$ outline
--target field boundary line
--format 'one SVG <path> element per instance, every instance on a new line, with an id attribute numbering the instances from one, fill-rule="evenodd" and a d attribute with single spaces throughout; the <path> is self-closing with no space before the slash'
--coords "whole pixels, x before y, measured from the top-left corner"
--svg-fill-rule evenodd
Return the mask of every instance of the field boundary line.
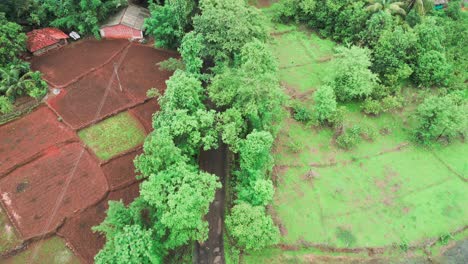
<path id="1" fill-rule="evenodd" d="M 396 195 L 390 198 L 395 199 L 400 199 L 410 195 L 424 191 L 433 188 L 451 180 L 453 178 L 450 176 L 428 185 L 408 192 L 400 195 Z M 357 213 L 362 212 L 363 209 L 372 209 L 377 205 L 378 205 L 382 202 L 380 201 L 376 201 L 366 206 L 360 206 L 354 210 L 349 211 L 345 213 L 336 214 L 325 216 L 325 218 L 331 218 L 345 216 L 349 215 L 353 215 Z"/>
<path id="2" fill-rule="evenodd" d="M 430 150 L 431 154 L 441 163 L 452 173 L 458 177 L 458 178 L 464 182 L 468 182 L 468 178 L 462 177 L 464 176 L 460 174 L 447 163 L 438 155 L 432 150 Z"/>

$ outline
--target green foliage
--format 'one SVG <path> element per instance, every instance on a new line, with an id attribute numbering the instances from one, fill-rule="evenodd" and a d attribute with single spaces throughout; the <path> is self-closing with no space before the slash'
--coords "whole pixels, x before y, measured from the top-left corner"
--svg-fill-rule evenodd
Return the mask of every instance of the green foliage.
<path id="1" fill-rule="evenodd" d="M 269 132 L 263 131 L 257 131 L 255 130 L 248 135 L 247 135 L 246 139 L 242 141 L 239 149 L 240 155 L 240 166 L 241 170 L 248 172 L 252 172 L 259 171 L 263 172 L 267 170 L 270 170 L 273 164 L 273 159 L 270 153 L 271 148 L 273 143 L 273 136 Z"/>
<path id="2" fill-rule="evenodd" d="M 38 10 L 34 10 L 36 20 L 42 22 L 42 24 L 49 24 L 53 26 L 68 30 L 74 30 L 79 32 L 82 34 L 92 34 L 99 39 L 99 24 L 109 17 L 109 15 L 117 11 L 117 9 L 126 5 L 128 1 L 122 0 L 66 0 L 62 1 L 50 0 L 34 0 L 38 6 Z"/>
<path id="3" fill-rule="evenodd" d="M 361 142 L 361 127 L 356 125 L 349 128 L 345 129 L 343 133 L 336 138 L 336 142 L 337 144 L 340 148 L 348 150 L 354 147 Z"/>
<path id="4" fill-rule="evenodd" d="M 374 13 L 383 11 L 393 15 L 398 15 L 405 16 L 406 12 L 404 8 L 405 7 L 405 3 L 401 1 L 387 0 L 368 0 L 369 4 L 366 8 L 367 11 Z"/>
<path id="5" fill-rule="evenodd" d="M 272 181 L 268 179 L 255 179 L 257 180 L 252 180 L 246 185 L 241 186 L 243 187 L 238 188 L 238 200 L 241 202 L 245 202 L 251 205 L 256 206 L 266 206 L 272 201 L 274 193 L 274 189 Z"/>
<path id="6" fill-rule="evenodd" d="M 349 47 L 351 48 L 339 47 L 336 50 L 336 58 L 334 61 L 335 73 L 332 81 L 336 96 L 341 101 L 349 101 L 355 99 L 360 99 L 370 95 L 377 84 L 378 79 L 376 75 L 371 72 L 369 68 L 371 66 L 370 57 L 370 50 L 364 48 L 360 48 L 356 46 Z"/>
<path id="7" fill-rule="evenodd" d="M 146 263 L 156 264 L 163 263 L 161 255 L 158 254 L 155 248 L 153 236 L 151 230 L 143 230 L 139 225 L 129 225 L 123 227 L 121 232 L 118 233 L 111 237 L 107 236 L 107 241 L 104 248 L 95 256 L 95 263 L 99 264 L 116 263 L 122 264 L 127 263 L 135 264 Z"/>
<path id="8" fill-rule="evenodd" d="M 315 117 L 319 122 L 323 122 L 330 121 L 337 109 L 337 105 L 335 95 L 332 87 L 327 85 L 322 86 L 315 92 L 314 97 L 315 108 L 314 109 Z"/>
<path id="9" fill-rule="evenodd" d="M 379 12 L 381 13 L 376 13 L 371 16 L 366 22 L 366 26 L 364 31 L 362 34 L 362 38 L 365 44 L 370 47 L 374 47 L 379 40 L 384 31 L 390 31 L 394 28 L 396 23 L 391 14 L 384 12 Z"/>
<path id="10" fill-rule="evenodd" d="M 422 86 L 428 87 L 438 85 L 447 86 L 450 76 L 452 72 L 452 67 L 448 63 L 444 54 L 434 50 L 432 50 L 426 53 L 425 53 L 418 58 L 417 63 L 416 70 L 414 76 L 416 83 Z"/>
<path id="11" fill-rule="evenodd" d="M 8 21 L 5 17 L 5 13 L 0 13 L 0 67 L 4 67 L 9 64 L 17 60 L 18 55 L 22 52 L 26 50 L 26 35 L 22 31 L 21 26 L 15 23 Z"/>
<path id="12" fill-rule="evenodd" d="M 151 16 L 145 20 L 144 26 L 146 33 L 155 38 L 155 46 L 174 49 L 180 46 L 186 32 L 190 30 L 192 25 L 192 17 L 195 6 L 195 1 L 191 0 L 166 0 L 163 6 L 153 3 L 149 5 Z"/>
<path id="13" fill-rule="evenodd" d="M 48 85 L 41 77 L 41 72 L 32 72 L 28 63 L 22 62 L 17 63 L 13 63 L 2 68 L 0 68 L 0 95 L 4 95 L 12 100 L 19 96 L 26 95 L 39 99 L 43 97 L 47 92 Z"/>
<path id="14" fill-rule="evenodd" d="M 467 127 L 467 109 L 465 100 L 461 94 L 457 92 L 441 97 L 437 97 L 433 96 L 425 99 L 423 103 L 417 107 L 415 115 L 417 123 L 414 132 L 416 140 L 421 143 L 427 144 L 434 141 L 444 138 L 449 141 L 461 134 L 466 133 Z"/>
<path id="15" fill-rule="evenodd" d="M 164 96 L 159 99 L 159 103 L 164 110 L 168 112 L 175 110 L 182 109 L 186 109 L 190 113 L 194 112 L 199 109 L 204 109 L 203 100 L 203 89 L 199 80 L 193 76 L 181 70 L 174 71 L 174 73 L 166 83 L 167 87 Z"/>
<path id="16" fill-rule="evenodd" d="M 184 163 L 188 162 L 188 158 L 182 154 L 181 150 L 175 146 L 172 138 L 166 130 L 158 129 L 148 135 L 143 145 L 144 153 L 138 156 L 134 160 L 136 171 L 140 173 L 140 178 L 145 177 L 145 178 L 160 171 L 165 170 L 175 164 Z"/>
<path id="17" fill-rule="evenodd" d="M 367 98 L 361 107 L 363 112 L 367 114 L 375 115 L 379 115 L 382 111 L 381 101 L 370 98 Z"/>
<path id="18" fill-rule="evenodd" d="M 245 250 L 258 250 L 278 243 L 279 239 L 279 230 L 274 224 L 270 216 L 266 215 L 264 207 L 252 206 L 246 203 L 240 203 L 232 208 L 231 214 L 227 216 L 225 222 L 230 235 L 235 239 L 237 248 L 238 247 Z"/>
<path id="19" fill-rule="evenodd" d="M 179 51 L 186 66 L 186 71 L 196 75 L 200 74 L 200 69 L 201 71 L 203 65 L 203 61 L 201 57 L 201 53 L 204 47 L 204 41 L 202 35 L 193 33 L 195 32 L 190 32 L 183 37 L 181 47 L 180 45 Z"/>
<path id="20" fill-rule="evenodd" d="M 293 105 L 293 118 L 297 121 L 306 123 L 310 121 L 312 118 L 312 114 L 310 110 L 305 106 L 299 102 Z"/>
<path id="21" fill-rule="evenodd" d="M 212 58 L 216 61 L 221 61 L 233 59 L 235 54 L 238 54 L 243 46 L 254 39 L 266 40 L 267 32 L 264 20 L 259 10 L 249 5 L 245 1 L 229 0 L 202 0 L 200 3 L 201 14 L 194 17 L 193 22 L 195 33 L 202 35 L 204 42 L 204 49 L 202 53 L 203 57 Z"/>
<path id="22" fill-rule="evenodd" d="M 374 49 L 372 71 L 377 73 L 384 84 L 391 86 L 395 85 L 402 80 L 406 79 L 411 75 L 413 71 L 410 65 L 413 60 L 414 62 L 415 45 L 417 38 L 411 30 L 406 31 L 401 27 L 397 27 L 392 31 L 384 31 Z"/>
<path id="23" fill-rule="evenodd" d="M 249 122 L 250 127 L 261 130 L 266 129 L 270 130 L 272 123 L 278 121 L 282 113 L 281 105 L 284 99 L 284 95 L 279 84 L 277 77 L 277 66 L 267 46 L 259 41 L 256 40 L 245 45 L 242 49 L 239 68 L 228 68 L 213 78 L 211 84 L 208 88 L 208 93 L 211 100 L 219 107 L 232 107 L 238 109 Z"/>
<path id="24" fill-rule="evenodd" d="M 216 189 L 221 187 L 216 176 L 208 173 L 198 171 L 196 167 L 180 163 L 172 166 L 165 170 L 149 176 L 148 180 L 142 183 L 140 193 L 142 198 L 155 208 L 159 215 L 159 223 L 168 230 L 168 235 L 165 243 L 165 247 L 170 248 L 175 248 L 194 240 L 203 241 L 207 238 L 208 230 L 208 223 L 202 218 L 208 211 L 209 205 L 214 196 Z"/>
<path id="25" fill-rule="evenodd" d="M 179 59 L 174 58 L 170 58 L 166 60 L 159 63 L 158 63 L 160 71 L 161 70 L 173 71 L 180 70 L 185 70 L 185 66 L 184 62 Z"/>
<path id="26" fill-rule="evenodd" d="M 0 96 L 0 112 L 1 114 L 5 114 L 9 113 L 13 111 L 13 105 L 11 101 L 11 100 L 4 96 Z"/>
<path id="27" fill-rule="evenodd" d="M 245 135 L 246 125 L 242 116 L 241 111 L 235 108 L 230 108 L 223 112 L 218 114 L 218 119 L 217 128 L 221 135 L 221 138 L 225 144 L 227 144 L 232 152 L 237 153 L 242 139 Z"/>
<path id="28" fill-rule="evenodd" d="M 367 114 L 378 115 L 382 112 L 389 112 L 391 111 L 402 107 L 402 103 L 400 98 L 395 96 L 387 96 L 380 100 L 369 98 L 365 100 L 361 108 L 362 108 L 363 112 Z"/>

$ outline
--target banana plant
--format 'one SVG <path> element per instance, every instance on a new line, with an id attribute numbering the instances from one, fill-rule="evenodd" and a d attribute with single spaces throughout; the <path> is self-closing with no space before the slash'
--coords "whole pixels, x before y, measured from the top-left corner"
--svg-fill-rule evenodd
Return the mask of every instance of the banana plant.
<path id="1" fill-rule="evenodd" d="M 37 72 L 30 71 L 29 64 L 25 63 L 19 63 L 8 66 L 4 68 L 0 68 L 0 95 L 3 95 L 13 100 L 18 96 L 24 95 L 26 94 L 35 98 L 38 99 L 46 94 L 47 90 L 47 86 L 46 82 L 41 79 L 41 74 Z"/>
<path id="2" fill-rule="evenodd" d="M 393 15 L 395 14 L 403 16 L 407 15 L 406 14 L 406 12 L 404 8 L 406 5 L 406 3 L 401 1 L 385 0 L 368 0 L 369 5 L 366 8 L 367 11 L 374 13 L 382 11 L 387 12 Z"/>

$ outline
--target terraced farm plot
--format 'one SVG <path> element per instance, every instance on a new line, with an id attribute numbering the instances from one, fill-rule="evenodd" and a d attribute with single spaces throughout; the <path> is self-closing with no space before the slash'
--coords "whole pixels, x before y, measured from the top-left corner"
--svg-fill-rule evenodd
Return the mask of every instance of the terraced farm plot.
<path id="1" fill-rule="evenodd" d="M 144 127 L 131 115 L 127 111 L 109 118 L 97 124 L 79 131 L 78 134 L 85 144 L 91 148 L 99 159 L 103 160 L 107 160 L 116 155 L 131 149 L 143 143 L 146 135 Z M 119 141 L 119 145 L 115 143 Z"/>

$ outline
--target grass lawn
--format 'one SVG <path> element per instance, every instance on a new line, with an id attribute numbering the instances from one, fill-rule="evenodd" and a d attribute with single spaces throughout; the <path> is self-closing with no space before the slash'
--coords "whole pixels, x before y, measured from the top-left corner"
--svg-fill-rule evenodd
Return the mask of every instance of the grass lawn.
<path id="1" fill-rule="evenodd" d="M 72 251 L 67 248 L 64 241 L 58 237 L 53 237 L 44 241 L 39 244 L 34 244 L 24 251 L 12 257 L 5 260 L 1 263 L 11 264 L 34 263 L 63 264 L 77 264 L 81 263 L 77 257 L 73 255 Z M 31 259 L 34 251 L 37 245 L 41 246 L 40 247 L 35 256 L 34 259 Z"/>
<path id="2" fill-rule="evenodd" d="M 86 145 L 90 147 L 101 160 L 107 160 L 116 155 L 139 145 L 143 143 L 146 135 L 143 126 L 132 116 L 128 112 L 124 112 L 104 120 L 99 123 L 84 129 L 78 132 L 79 137 L 83 140 Z"/>
<path id="3" fill-rule="evenodd" d="M 21 243 L 21 241 L 18 236 L 13 226 L 9 221 L 5 211 L 0 207 L 0 254 L 9 250 L 13 249 L 13 248 Z"/>
<path id="4" fill-rule="evenodd" d="M 345 126 L 357 125 L 375 132 L 375 140 L 364 140 L 356 147 L 348 151 L 341 150 L 334 144 L 334 133 L 333 129 L 307 126 L 288 118 L 283 120 L 274 151 L 276 163 L 275 176 L 277 187 L 272 206 L 274 217 L 281 226 L 281 243 L 292 250 L 274 248 L 244 254 L 243 263 L 322 263 L 318 255 L 333 255 L 304 245 L 319 244 L 337 248 L 382 247 L 393 247 L 390 257 L 388 251 L 385 256 L 398 259 L 405 254 L 400 248 L 424 243 L 427 239 L 444 237 L 468 224 L 468 189 L 465 180 L 468 176 L 467 143 L 455 142 L 447 146 L 440 145 L 429 148 L 424 148 L 413 143 L 411 139 L 411 111 L 414 107 L 413 98 L 417 95 L 413 88 L 405 88 L 404 94 L 408 105 L 403 109 L 394 113 L 372 117 L 361 114 L 359 103 L 344 104 L 348 111 L 345 118 Z M 327 81 L 327 77 L 332 70 L 331 66 L 334 43 L 292 26 L 279 26 L 272 23 L 271 27 L 275 40 L 270 45 L 280 64 L 280 78 L 287 92 L 311 109 L 313 92 Z M 330 263 L 348 263 L 342 259 L 326 261 Z M 467 236 L 458 236 L 450 239 L 463 239 Z M 360 257 L 355 254 L 351 257 Z"/>

